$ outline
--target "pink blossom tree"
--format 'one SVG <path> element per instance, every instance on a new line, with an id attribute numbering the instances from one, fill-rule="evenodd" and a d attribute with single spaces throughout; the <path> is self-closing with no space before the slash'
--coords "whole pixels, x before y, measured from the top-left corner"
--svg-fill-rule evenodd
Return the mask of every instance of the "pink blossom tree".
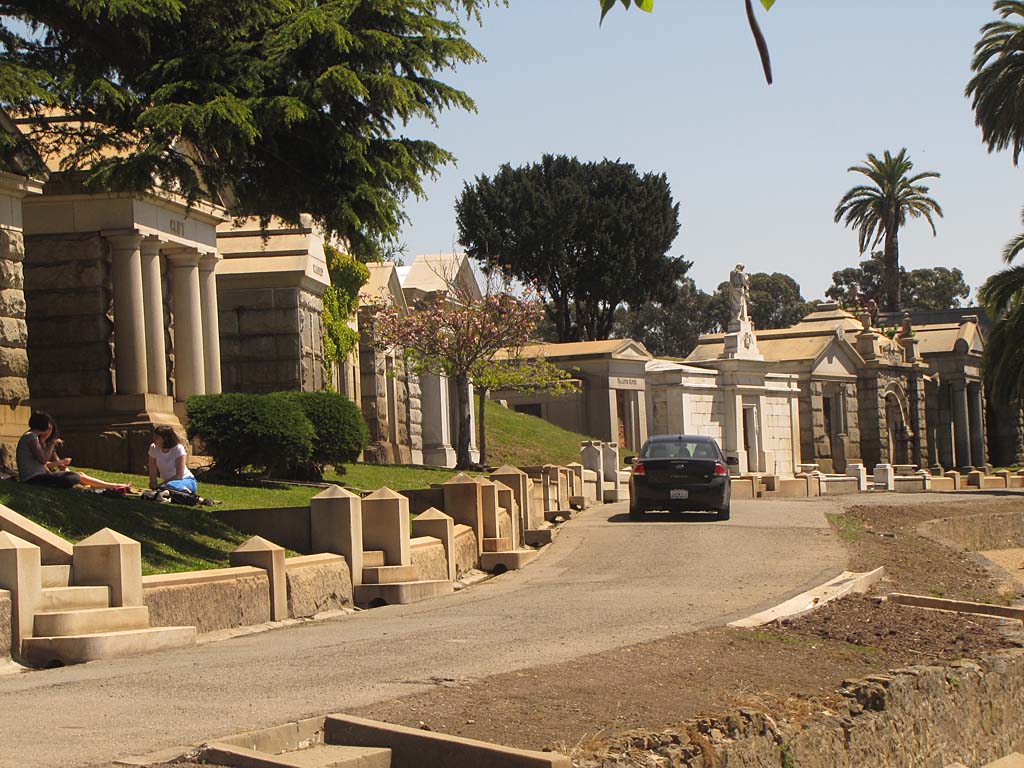
<path id="1" fill-rule="evenodd" d="M 462 469 L 470 468 L 471 408 L 470 385 L 474 378 L 482 376 L 501 350 L 503 365 L 518 357 L 517 351 L 530 340 L 543 313 L 541 304 L 531 297 L 518 297 L 507 291 L 489 292 L 482 297 L 471 296 L 452 283 L 448 290 L 433 294 L 405 313 L 390 305 L 377 306 L 373 321 L 374 344 L 382 350 L 400 349 L 412 371 L 446 376 L 456 386 L 458 409 L 458 425 L 456 445 L 456 467 Z"/>

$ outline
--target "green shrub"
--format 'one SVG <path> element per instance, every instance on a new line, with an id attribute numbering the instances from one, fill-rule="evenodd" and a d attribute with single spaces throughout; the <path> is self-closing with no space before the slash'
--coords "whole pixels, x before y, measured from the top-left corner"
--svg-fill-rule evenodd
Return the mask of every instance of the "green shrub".
<path id="1" fill-rule="evenodd" d="M 285 476 L 295 467 L 308 463 L 312 456 L 314 433 L 313 425 L 298 404 L 288 399 L 262 395 L 232 393 L 194 396 L 187 401 L 188 420 L 188 438 L 201 440 L 219 472 L 236 473 L 247 468 L 278 476 Z"/>
<path id="2" fill-rule="evenodd" d="M 369 443 L 369 430 L 357 405 L 342 394 L 327 392 L 281 392 L 270 396 L 284 399 L 299 406 L 312 424 L 315 432 L 311 459 L 315 476 L 320 477 L 326 465 L 340 466 L 345 463 L 355 461 Z"/>

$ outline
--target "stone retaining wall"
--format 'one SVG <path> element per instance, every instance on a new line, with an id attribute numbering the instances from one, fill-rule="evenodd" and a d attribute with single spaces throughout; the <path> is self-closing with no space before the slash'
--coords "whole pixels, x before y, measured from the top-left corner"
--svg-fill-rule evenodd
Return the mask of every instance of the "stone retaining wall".
<path id="1" fill-rule="evenodd" d="M 305 618 L 327 611 L 353 607 L 352 588 L 349 567 L 343 555 L 317 554 L 286 559 L 286 571 L 289 618 Z"/>
<path id="2" fill-rule="evenodd" d="M 751 768 L 777 768 L 781 765 L 803 768 L 899 768 L 921 766 L 940 768 L 956 761 L 969 765 L 982 765 L 1024 748 L 1024 724 L 1020 702 L 1024 700 L 1024 651 L 1014 650 L 980 662 L 962 661 L 946 666 L 917 666 L 846 683 L 840 692 L 846 697 L 846 707 L 824 719 L 805 724 L 779 724 L 759 711 L 743 709 L 723 718 L 701 718 L 664 732 L 627 734 L 617 741 L 616 747 L 634 752 L 630 759 L 579 762 L 581 768 L 655 764 L 635 762 L 637 751 L 647 752 L 663 764 L 689 768 L 716 768 L 736 766 Z"/>
<path id="3" fill-rule="evenodd" d="M 479 562 L 479 555 L 475 533 L 468 525 L 455 525 L 454 530 L 454 557 L 456 569 L 456 578 L 459 578 L 467 572 L 477 567 Z"/>
<path id="4" fill-rule="evenodd" d="M 448 580 L 448 567 L 443 544 L 438 538 L 426 536 L 412 539 L 410 543 L 411 563 L 419 568 L 419 580 Z"/>
<path id="5" fill-rule="evenodd" d="M 251 566 L 184 573 L 155 575 L 143 577 L 143 603 L 149 607 L 151 626 L 195 626 L 199 633 L 269 622 L 271 617 L 269 583 L 266 571 Z"/>
<path id="6" fill-rule="evenodd" d="M 0 590 L 0 660 L 5 659 L 10 657 L 13 633 L 12 624 L 12 604 L 9 592 L 5 590 Z"/>
<path id="7" fill-rule="evenodd" d="M 978 551 L 1024 547 L 1024 512 L 975 515 L 931 520 L 919 526 L 918 530 L 922 535 L 952 547 Z"/>

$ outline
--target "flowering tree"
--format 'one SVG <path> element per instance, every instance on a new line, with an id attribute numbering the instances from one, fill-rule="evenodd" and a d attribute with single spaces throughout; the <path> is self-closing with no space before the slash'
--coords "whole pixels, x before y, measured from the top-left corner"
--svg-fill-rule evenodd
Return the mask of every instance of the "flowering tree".
<path id="1" fill-rule="evenodd" d="M 469 386 L 475 376 L 481 376 L 500 350 L 518 349 L 530 339 L 543 312 L 540 303 L 530 298 L 519 298 L 507 292 L 488 293 L 482 297 L 474 297 L 450 283 L 449 290 L 433 294 L 405 314 L 392 305 L 378 306 L 373 319 L 374 344 L 381 349 L 401 349 L 412 370 L 418 373 L 429 373 L 446 376 L 456 384 L 458 411 L 458 429 L 456 445 L 457 469 L 470 468 L 471 404 Z"/>

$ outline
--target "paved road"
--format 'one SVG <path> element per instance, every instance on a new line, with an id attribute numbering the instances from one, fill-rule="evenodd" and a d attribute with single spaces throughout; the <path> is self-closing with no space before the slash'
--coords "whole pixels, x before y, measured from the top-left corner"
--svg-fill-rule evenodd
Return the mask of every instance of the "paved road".
<path id="1" fill-rule="evenodd" d="M 624 505 L 599 506 L 567 524 L 553 546 L 525 570 L 507 574 L 448 597 L 412 606 L 395 606 L 151 656 L 0 677 L 0 766 L 14 768 L 107 765 L 117 757 L 197 742 L 298 717 L 343 710 L 427 689 L 435 678 L 467 678 L 559 661 L 725 622 L 766 607 L 837 574 L 845 565 L 845 554 L 824 520 L 825 499 L 733 503 L 733 518 L 728 524 L 650 517 L 645 522 L 628 522 Z"/>

